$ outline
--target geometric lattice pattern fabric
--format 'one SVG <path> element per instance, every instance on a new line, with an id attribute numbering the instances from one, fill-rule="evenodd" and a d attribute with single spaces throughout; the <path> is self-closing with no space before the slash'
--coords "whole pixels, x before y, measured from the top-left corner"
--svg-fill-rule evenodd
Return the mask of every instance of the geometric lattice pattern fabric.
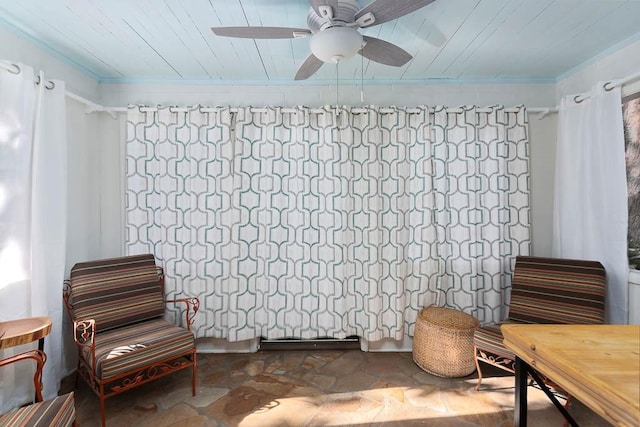
<path id="1" fill-rule="evenodd" d="M 426 305 L 454 307 L 488 323 L 504 319 L 514 256 L 530 253 L 529 162 L 526 110 L 466 107 L 451 113 L 445 107 L 336 109 L 332 108 L 191 108 L 128 109 L 126 155 L 126 253 L 154 253 L 165 269 L 167 293 L 197 296 L 202 304 L 194 325 L 197 337 L 216 337 L 237 341 L 262 336 L 269 338 L 302 338 L 360 336 L 369 341 L 412 335 L 418 313 Z"/>

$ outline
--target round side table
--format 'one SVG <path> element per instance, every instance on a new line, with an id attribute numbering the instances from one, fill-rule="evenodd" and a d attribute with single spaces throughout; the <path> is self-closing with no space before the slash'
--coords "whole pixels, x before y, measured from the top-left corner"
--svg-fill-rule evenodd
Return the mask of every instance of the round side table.
<path id="1" fill-rule="evenodd" d="M 38 340 L 38 350 L 43 351 L 44 345 L 44 338 L 50 333 L 52 323 L 50 317 L 33 317 L 29 318 L 0 322 L 0 349 L 12 347 L 29 343 Z"/>

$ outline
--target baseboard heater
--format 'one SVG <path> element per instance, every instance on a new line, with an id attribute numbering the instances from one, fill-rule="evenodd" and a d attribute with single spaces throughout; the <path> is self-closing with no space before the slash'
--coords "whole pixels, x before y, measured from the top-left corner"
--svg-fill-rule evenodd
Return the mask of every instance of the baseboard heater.
<path id="1" fill-rule="evenodd" d="M 349 336 L 343 339 L 339 339 L 327 337 L 322 337 L 311 339 L 281 338 L 283 339 L 271 339 L 261 338 L 259 344 L 258 351 L 275 351 L 298 350 L 361 350 L 360 337 L 356 336 Z"/>

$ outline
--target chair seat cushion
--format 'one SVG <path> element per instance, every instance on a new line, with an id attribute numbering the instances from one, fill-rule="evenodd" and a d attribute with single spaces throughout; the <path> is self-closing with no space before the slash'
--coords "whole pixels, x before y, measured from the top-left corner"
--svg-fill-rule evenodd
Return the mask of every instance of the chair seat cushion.
<path id="1" fill-rule="evenodd" d="M 500 327 L 502 324 L 509 323 L 521 323 L 517 322 L 510 321 L 497 324 L 492 324 L 480 327 L 475 330 L 473 342 L 477 348 L 495 355 L 512 359 L 515 359 L 515 354 L 504 346 L 503 341 L 503 336 Z"/>
<path id="2" fill-rule="evenodd" d="M 0 416 L 0 426 L 15 427 L 40 426 L 51 426 L 55 427 L 68 426 L 72 426 L 75 419 L 74 392 L 72 392 L 46 401 L 40 402 L 13 410 Z"/>
<path id="3" fill-rule="evenodd" d="M 195 347 L 194 335 L 188 330 L 173 325 L 162 319 L 154 319 L 148 321 L 96 334 L 95 349 L 97 369 L 95 369 L 96 376 L 101 379 L 108 379 L 133 370 L 147 368 L 155 363 L 166 361 L 193 351 Z M 87 350 L 83 355 L 88 365 L 92 367 L 90 354 Z"/>

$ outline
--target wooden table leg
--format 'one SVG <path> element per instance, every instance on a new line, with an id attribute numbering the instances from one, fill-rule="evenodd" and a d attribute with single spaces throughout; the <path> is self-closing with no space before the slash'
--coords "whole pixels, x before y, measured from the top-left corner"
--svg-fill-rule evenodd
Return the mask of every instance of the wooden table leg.
<path id="1" fill-rule="evenodd" d="M 526 427 L 527 423 L 527 394 L 528 364 L 516 356 L 515 361 L 515 394 L 514 417 L 514 427 Z"/>

